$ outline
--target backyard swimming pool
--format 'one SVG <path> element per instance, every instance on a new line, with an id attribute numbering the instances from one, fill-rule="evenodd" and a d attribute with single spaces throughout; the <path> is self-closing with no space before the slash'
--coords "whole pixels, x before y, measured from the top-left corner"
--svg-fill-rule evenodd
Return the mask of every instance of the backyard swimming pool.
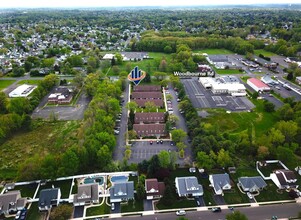
<path id="1" fill-rule="evenodd" d="M 112 176 L 110 180 L 112 180 L 110 181 L 114 183 L 119 182 L 124 182 L 128 181 L 128 177 L 126 176 Z"/>
<path id="2" fill-rule="evenodd" d="M 97 184 L 102 185 L 104 182 L 104 177 L 89 177 L 84 179 L 84 184 L 99 183 Z"/>

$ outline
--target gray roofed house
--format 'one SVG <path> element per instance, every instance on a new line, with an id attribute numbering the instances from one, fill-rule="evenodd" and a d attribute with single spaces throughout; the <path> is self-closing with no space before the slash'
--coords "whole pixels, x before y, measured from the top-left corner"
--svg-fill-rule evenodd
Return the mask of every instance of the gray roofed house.
<path id="1" fill-rule="evenodd" d="M 53 188 L 49 189 L 45 189 L 40 191 L 39 199 L 38 203 L 38 207 L 40 211 L 46 211 L 50 210 L 53 206 L 57 206 L 59 205 L 59 201 L 61 197 L 61 193 L 60 188 Z"/>
<path id="2" fill-rule="evenodd" d="M 267 185 L 263 178 L 260 176 L 257 176 L 253 177 L 242 177 L 238 178 L 239 185 L 240 185 L 243 190 L 243 191 L 248 192 L 254 192 L 259 191 L 266 187 Z"/>
<path id="3" fill-rule="evenodd" d="M 18 190 L 14 190 L 16 191 L 8 191 L 7 193 L 3 194 L 0 195 L 0 215 L 2 214 L 7 215 L 11 212 L 15 212 L 19 210 L 21 210 L 26 206 L 27 200 L 26 198 L 21 198 L 21 192 Z"/>
<path id="4" fill-rule="evenodd" d="M 136 61 L 142 60 L 148 58 L 149 58 L 148 53 L 144 52 L 121 52 L 122 57 L 123 55 L 123 60 L 126 61 L 131 61 L 138 60 Z"/>
<path id="5" fill-rule="evenodd" d="M 229 176 L 226 172 L 225 174 L 215 174 L 209 175 L 209 180 L 211 184 L 211 185 L 214 189 L 215 193 L 218 195 L 223 195 L 223 190 L 227 190 L 231 189 L 231 185 Z"/>
<path id="6" fill-rule="evenodd" d="M 190 177 L 176 177 L 175 180 L 177 192 L 180 197 L 189 196 L 202 196 L 203 194 L 203 189 L 202 185 L 199 184 L 197 178 L 193 176 L 188 176 Z"/>
<path id="7" fill-rule="evenodd" d="M 110 189 L 110 201 L 111 203 L 118 202 L 127 201 L 133 199 L 134 199 L 134 182 L 132 181 L 128 181 L 130 182 L 126 182 L 114 183 L 114 184 Z"/>
<path id="8" fill-rule="evenodd" d="M 73 202 L 74 206 L 82 206 L 84 205 L 94 203 L 92 204 L 99 203 L 99 185 L 98 183 L 94 183 L 92 184 L 87 184 L 79 185 L 78 188 L 78 193 L 74 195 L 74 199 Z"/>

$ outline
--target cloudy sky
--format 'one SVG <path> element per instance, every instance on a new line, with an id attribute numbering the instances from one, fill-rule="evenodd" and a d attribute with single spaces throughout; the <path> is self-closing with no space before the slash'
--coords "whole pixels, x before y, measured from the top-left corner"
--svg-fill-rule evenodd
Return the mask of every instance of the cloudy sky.
<path id="1" fill-rule="evenodd" d="M 284 3 L 301 3 L 300 0 L 226 0 L 228 1 L 220 0 L 213 0 L 209 1 L 203 0 L 176 0 L 178 1 L 172 0 L 150 0 L 146 1 L 140 0 L 110 0 L 112 1 L 104 0 L 1 0 L 0 8 L 10 8 L 31 7 L 29 8 L 36 7 L 99 7 L 116 6 L 114 7 L 123 6 L 171 6 L 194 5 L 211 5 L 234 4 L 249 4 Z"/>

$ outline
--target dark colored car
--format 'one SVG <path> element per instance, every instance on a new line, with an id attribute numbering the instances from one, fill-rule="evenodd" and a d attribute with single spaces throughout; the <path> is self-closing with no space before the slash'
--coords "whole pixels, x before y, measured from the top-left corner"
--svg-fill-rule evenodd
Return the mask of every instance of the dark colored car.
<path id="1" fill-rule="evenodd" d="M 150 141 L 150 145 L 154 144 L 153 143 L 153 141 Z"/>

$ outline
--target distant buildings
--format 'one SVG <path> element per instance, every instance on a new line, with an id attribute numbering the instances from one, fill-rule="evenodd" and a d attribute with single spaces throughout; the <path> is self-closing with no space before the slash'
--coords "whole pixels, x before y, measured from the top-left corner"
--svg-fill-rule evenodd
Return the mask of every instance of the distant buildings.
<path id="1" fill-rule="evenodd" d="M 51 93 L 48 98 L 48 103 L 55 104 L 69 104 L 72 100 L 73 96 L 72 92 L 74 91 L 72 89 L 65 87 L 59 87 L 54 90 L 54 93 Z"/>

